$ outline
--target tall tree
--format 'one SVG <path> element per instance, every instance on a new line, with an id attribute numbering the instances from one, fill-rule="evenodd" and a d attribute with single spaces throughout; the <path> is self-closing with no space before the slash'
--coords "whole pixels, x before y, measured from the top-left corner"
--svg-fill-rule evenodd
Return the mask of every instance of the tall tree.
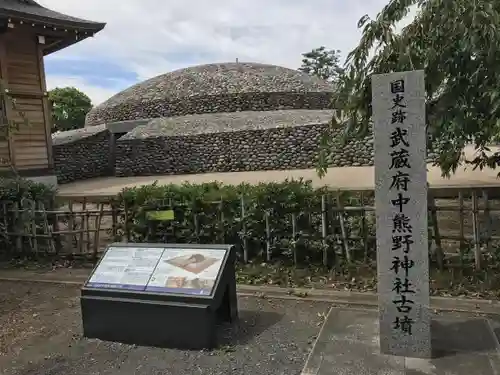
<path id="1" fill-rule="evenodd" d="M 375 73 L 422 69 L 426 70 L 427 126 L 432 139 L 438 139 L 443 142 L 437 162 L 444 174 L 456 171 L 466 144 L 473 144 L 478 152 L 477 157 L 469 162 L 476 167 L 494 167 L 500 164 L 500 154 L 488 154 L 487 144 L 499 133 L 500 125 L 500 38 L 500 1 L 482 0 L 390 0 L 374 20 L 365 15 L 357 24 L 363 31 L 359 44 L 347 57 L 345 78 L 342 82 L 337 100 L 337 108 L 343 108 L 349 119 L 348 133 L 361 135 L 369 131 L 372 111 L 370 76 Z M 399 33 L 395 33 L 395 25 L 406 17 L 411 9 L 416 6 L 418 11 L 415 19 Z"/>
<path id="2" fill-rule="evenodd" d="M 337 82 L 343 71 L 340 65 L 340 50 L 328 50 L 323 45 L 321 47 L 313 49 L 312 51 L 302 54 L 303 58 L 301 67 L 297 70 L 319 77 L 330 82 Z"/>
<path id="3" fill-rule="evenodd" d="M 49 92 L 49 99 L 52 104 L 52 110 L 53 132 L 58 131 L 65 131 L 84 127 L 85 121 L 85 117 L 92 107 L 91 99 L 85 94 L 74 87 L 67 87 L 63 88 L 55 88 Z"/>

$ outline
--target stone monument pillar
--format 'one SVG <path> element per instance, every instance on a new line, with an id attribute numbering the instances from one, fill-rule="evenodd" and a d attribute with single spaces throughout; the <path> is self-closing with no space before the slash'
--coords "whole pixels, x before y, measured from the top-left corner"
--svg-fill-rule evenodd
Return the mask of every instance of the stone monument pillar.
<path id="1" fill-rule="evenodd" d="M 428 232 L 426 148 L 425 97 L 424 71 L 411 71 L 377 75 L 372 76 L 372 91 L 374 128 L 375 168 L 375 195 L 380 336 L 380 345 L 382 353 L 400 356 L 424 358 L 431 358 L 431 346 L 429 296 Z"/>

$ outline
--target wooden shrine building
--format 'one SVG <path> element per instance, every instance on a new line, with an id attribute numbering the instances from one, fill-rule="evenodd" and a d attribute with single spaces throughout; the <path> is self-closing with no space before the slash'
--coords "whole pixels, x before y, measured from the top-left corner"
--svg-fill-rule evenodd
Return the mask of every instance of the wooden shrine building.
<path id="1" fill-rule="evenodd" d="M 0 97 L 0 127 L 0 176 L 17 175 L 47 183 L 56 184 L 52 158 L 51 123 L 51 111 L 46 86 L 43 57 L 92 36 L 104 28 L 105 24 L 84 20 L 59 13 L 43 7 L 33 0 L 0 0 L 0 89 L 3 93 Z"/>

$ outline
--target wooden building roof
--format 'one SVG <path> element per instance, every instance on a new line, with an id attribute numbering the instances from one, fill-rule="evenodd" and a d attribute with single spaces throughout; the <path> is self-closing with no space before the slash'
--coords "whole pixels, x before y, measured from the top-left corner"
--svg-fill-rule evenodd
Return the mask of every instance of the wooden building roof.
<path id="1" fill-rule="evenodd" d="M 48 46 L 43 53 L 48 54 L 59 50 L 93 35 L 101 30 L 105 27 L 105 23 L 91 21 L 71 16 L 54 11 L 44 7 L 33 0 L 0 0 L 0 21 L 5 28 L 8 23 L 10 28 L 15 23 L 26 24 L 30 24 L 34 27 L 42 27 L 49 30 L 48 36 L 58 40 L 58 42 Z"/>

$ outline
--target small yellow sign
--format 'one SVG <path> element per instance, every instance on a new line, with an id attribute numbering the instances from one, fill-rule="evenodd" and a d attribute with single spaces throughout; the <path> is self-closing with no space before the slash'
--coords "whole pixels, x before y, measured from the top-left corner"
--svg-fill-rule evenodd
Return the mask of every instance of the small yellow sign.
<path id="1" fill-rule="evenodd" d="M 169 221 L 174 220 L 174 211 L 172 210 L 166 210 L 162 211 L 149 211 L 145 214 L 148 220 L 161 221 Z"/>

